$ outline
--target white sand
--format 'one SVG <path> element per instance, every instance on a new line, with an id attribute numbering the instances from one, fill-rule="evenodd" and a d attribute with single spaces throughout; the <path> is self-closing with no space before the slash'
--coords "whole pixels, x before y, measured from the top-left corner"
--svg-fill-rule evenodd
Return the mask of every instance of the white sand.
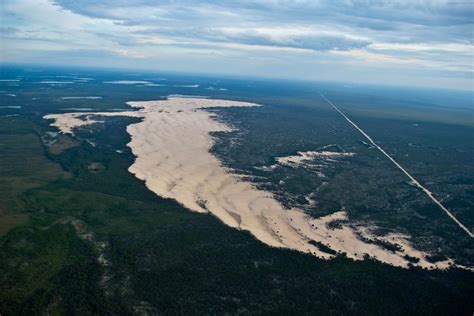
<path id="1" fill-rule="evenodd" d="M 357 237 L 363 232 L 348 225 L 346 213 L 342 211 L 317 219 L 311 218 L 299 209 L 286 209 L 268 192 L 257 189 L 251 184 L 222 166 L 218 159 L 209 152 L 215 142 L 209 132 L 232 130 L 227 126 L 213 119 L 214 115 L 202 109 L 213 107 L 246 106 L 257 106 L 256 104 L 243 102 L 194 98 L 169 98 L 169 100 L 137 102 L 128 102 L 132 107 L 141 108 L 137 111 L 85 113 L 71 113 L 46 115 L 45 119 L 54 119 L 52 125 L 57 127 L 62 133 L 72 133 L 75 127 L 99 123 L 91 116 L 124 116 L 143 117 L 143 122 L 129 125 L 126 130 L 131 136 L 131 141 L 128 145 L 137 158 L 128 170 L 144 182 L 149 189 L 162 197 L 174 199 L 190 210 L 203 213 L 210 212 L 228 226 L 248 231 L 259 240 L 270 246 L 294 249 L 328 259 L 334 256 L 318 249 L 311 241 L 319 242 L 338 252 L 345 252 L 348 257 L 357 260 L 362 260 L 365 253 L 381 262 L 407 268 L 409 262 L 402 257 L 407 253 L 420 259 L 418 266 L 430 268 L 445 268 L 449 265 L 445 261 L 434 266 L 425 260 L 426 254 L 416 251 L 403 238 L 405 253 L 391 252 L 371 243 L 366 243 Z M 340 228 L 330 229 L 327 224 L 336 220 L 341 221 Z"/>
<path id="2" fill-rule="evenodd" d="M 284 157 L 278 157 L 274 159 L 281 165 L 294 166 L 299 166 L 304 164 L 305 162 L 313 160 L 316 158 L 332 158 L 349 157 L 354 155 L 354 153 L 337 152 L 325 151 L 308 151 L 304 152 L 299 152 L 295 155 L 288 156 Z"/>

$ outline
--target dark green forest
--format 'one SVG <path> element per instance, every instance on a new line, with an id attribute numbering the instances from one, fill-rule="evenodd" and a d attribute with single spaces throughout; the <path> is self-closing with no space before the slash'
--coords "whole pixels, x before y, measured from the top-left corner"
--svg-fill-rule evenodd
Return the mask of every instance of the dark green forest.
<path id="1" fill-rule="evenodd" d="M 213 216 L 188 211 L 174 201 L 161 198 L 149 191 L 144 184 L 127 171 L 134 158 L 126 145 L 130 140 L 125 128 L 137 119 L 112 117 L 103 124 L 76 131 L 76 137 L 54 135 L 55 130 L 42 118 L 43 114 L 60 112 L 73 104 L 97 109 L 124 108 L 129 100 L 159 99 L 169 94 L 183 92 L 172 88 L 127 86 L 120 87 L 97 83 L 87 83 L 73 87 L 58 86 L 47 88 L 33 84 L 34 77 L 21 86 L 1 87 L 17 94 L 16 98 L 2 97 L 2 104 L 22 107 L 0 109 L 0 315 L 17 315 L 246 314 L 343 315 L 472 315 L 474 308 L 474 273 L 464 270 L 430 271 L 417 268 L 403 269 L 385 265 L 370 259 L 355 262 L 339 254 L 334 260 L 323 260 L 291 250 L 271 248 L 259 242 L 248 233 L 227 227 Z M 225 164 L 250 177 L 260 175 L 268 178 L 256 185 L 272 190 L 282 202 L 289 206 L 302 204 L 301 197 L 320 185 L 321 180 L 301 171 L 283 169 L 272 175 L 266 175 L 253 167 L 271 164 L 274 157 L 293 153 L 297 150 L 309 150 L 337 142 L 340 149 L 359 153 L 353 162 L 325 169 L 330 184 L 320 194 L 320 205 L 306 210 L 316 216 L 324 215 L 344 204 L 354 220 L 370 219 L 418 236 L 426 249 L 440 248 L 437 261 L 445 254 L 472 265 L 473 245 L 441 214 L 407 186 L 405 179 L 361 143 L 358 137 L 318 100 L 316 90 L 324 89 L 347 109 L 352 107 L 330 86 L 312 87 L 296 85 L 282 89 L 280 83 L 255 82 L 256 88 L 248 88 L 245 82 L 228 80 L 229 91 L 215 91 L 209 96 L 230 99 L 251 100 L 266 105 L 256 109 L 234 109 L 216 110 L 219 119 L 239 128 L 239 132 L 215 134 L 217 141 L 213 151 Z M 422 152 L 403 161 L 429 183 L 430 152 L 439 155 L 438 164 L 431 164 L 451 186 L 442 187 L 458 197 L 458 214 L 472 224 L 473 166 L 468 156 L 472 148 L 467 136 L 474 128 L 464 122 L 442 121 L 441 115 L 430 121 L 432 134 L 417 131 L 416 142 L 427 147 Z M 391 120 L 383 113 L 368 117 L 359 111 L 353 112 L 357 119 L 379 135 L 386 144 L 398 144 L 396 151 L 405 152 L 407 134 L 393 137 L 419 120 L 414 113 L 410 119 Z M 104 99 L 75 101 L 59 99 L 69 95 L 101 95 Z M 169 77 L 177 83 L 209 82 L 209 78 Z M 451 144 L 436 133 L 444 135 L 464 135 Z M 464 149 L 467 153 L 447 155 L 450 146 Z M 275 186 L 279 180 L 291 176 L 295 181 L 287 181 L 284 187 Z M 456 174 L 453 165 L 467 167 Z M 101 74 L 103 81 L 118 74 Z M 411 110 L 415 113 L 424 105 L 415 104 Z M 62 72 L 50 70 L 51 75 Z M 210 93 L 203 90 L 195 94 Z"/>

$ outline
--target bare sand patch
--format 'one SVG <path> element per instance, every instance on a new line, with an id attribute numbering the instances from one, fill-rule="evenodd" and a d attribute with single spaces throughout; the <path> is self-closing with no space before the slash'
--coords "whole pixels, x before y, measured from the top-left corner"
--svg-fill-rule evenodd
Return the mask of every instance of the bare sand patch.
<path id="1" fill-rule="evenodd" d="M 47 114 L 45 118 L 54 120 L 51 125 L 55 126 L 63 133 L 73 133 L 73 128 L 99 123 L 97 116 L 128 116 L 144 118 L 141 122 L 128 125 L 127 131 L 131 136 L 131 141 L 128 145 L 137 158 L 128 170 L 144 182 L 149 189 L 162 197 L 174 199 L 190 210 L 202 213 L 211 213 L 227 225 L 239 229 L 248 231 L 259 240 L 270 246 L 288 248 L 311 254 L 321 258 L 330 259 L 335 254 L 326 252 L 318 246 L 318 242 L 339 253 L 345 253 L 347 257 L 357 260 L 361 260 L 368 256 L 385 263 L 401 267 L 407 267 L 411 264 L 427 268 L 447 268 L 451 262 L 430 263 L 426 260 L 427 254 L 413 249 L 405 237 L 392 241 L 402 246 L 404 251 L 390 251 L 371 241 L 368 231 L 349 224 L 346 212 L 340 211 L 321 218 L 312 218 L 299 209 L 286 209 L 276 200 L 271 192 L 260 190 L 237 174 L 223 166 L 217 158 L 209 152 L 215 141 L 209 133 L 220 131 L 231 131 L 230 127 L 214 119 L 215 115 L 205 110 L 205 108 L 238 106 L 243 107 L 259 106 L 257 104 L 244 102 L 196 98 L 168 98 L 168 100 L 127 102 L 139 111 L 83 113 Z M 319 155 L 333 156 L 345 153 L 317 152 L 300 154 L 294 160 Z M 410 260 L 405 257 L 408 252 L 417 262 Z"/>
<path id="2" fill-rule="evenodd" d="M 317 158 L 322 158 L 328 160 L 332 160 L 332 162 L 335 158 L 348 157 L 353 156 L 355 153 L 338 152 L 324 151 L 309 151 L 303 152 L 299 151 L 296 155 L 294 155 L 283 157 L 277 157 L 275 160 L 281 165 L 291 166 L 296 167 L 304 165 L 305 162 L 310 161 Z"/>

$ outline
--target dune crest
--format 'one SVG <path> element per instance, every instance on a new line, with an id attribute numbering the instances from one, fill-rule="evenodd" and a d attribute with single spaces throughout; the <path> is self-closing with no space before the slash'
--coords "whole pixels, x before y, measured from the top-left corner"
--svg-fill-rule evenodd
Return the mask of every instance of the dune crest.
<path id="1" fill-rule="evenodd" d="M 411 262 L 415 265 L 427 268 L 447 268 L 453 263 L 449 260 L 433 264 L 425 259 L 428 255 L 412 248 L 406 239 L 399 238 L 395 240 L 401 251 L 390 251 L 369 240 L 376 238 L 367 235 L 364 229 L 359 230 L 348 224 L 346 212 L 342 211 L 317 219 L 311 218 L 300 209 L 285 209 L 274 197 L 272 193 L 260 190 L 223 166 L 217 158 L 209 152 L 215 141 L 209 133 L 219 131 L 231 131 L 230 127 L 213 119 L 214 115 L 204 108 L 239 106 L 244 107 L 258 106 L 257 104 L 244 102 L 197 98 L 181 98 L 177 97 L 158 101 L 127 102 L 131 107 L 138 108 L 138 111 L 52 114 L 43 118 L 55 120 L 51 125 L 56 126 L 61 132 L 73 134 L 73 128 L 98 123 L 99 116 L 127 116 L 143 118 L 141 122 L 129 125 L 126 130 L 131 136 L 131 141 L 128 145 L 137 158 L 128 170 L 144 182 L 149 189 L 160 196 L 174 199 L 190 210 L 203 213 L 210 212 L 227 225 L 239 229 L 248 231 L 259 240 L 270 246 L 293 249 L 327 259 L 334 257 L 334 253 L 345 253 L 350 259 L 361 260 L 367 255 L 385 263 L 401 267 L 408 267 Z M 414 263 L 406 255 L 419 261 Z"/>

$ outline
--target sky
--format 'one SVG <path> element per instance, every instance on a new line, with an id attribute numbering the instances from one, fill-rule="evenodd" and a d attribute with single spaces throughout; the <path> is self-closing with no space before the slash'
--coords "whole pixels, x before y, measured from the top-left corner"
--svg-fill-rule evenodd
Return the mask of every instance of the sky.
<path id="1" fill-rule="evenodd" d="M 5 63 L 20 63 L 138 69 L 323 81 L 333 81 L 454 88 L 474 90 L 474 1 L 372 0 L 301 0 L 221 1 L 161 0 L 2 0 L 0 6 L 0 62 Z"/>

